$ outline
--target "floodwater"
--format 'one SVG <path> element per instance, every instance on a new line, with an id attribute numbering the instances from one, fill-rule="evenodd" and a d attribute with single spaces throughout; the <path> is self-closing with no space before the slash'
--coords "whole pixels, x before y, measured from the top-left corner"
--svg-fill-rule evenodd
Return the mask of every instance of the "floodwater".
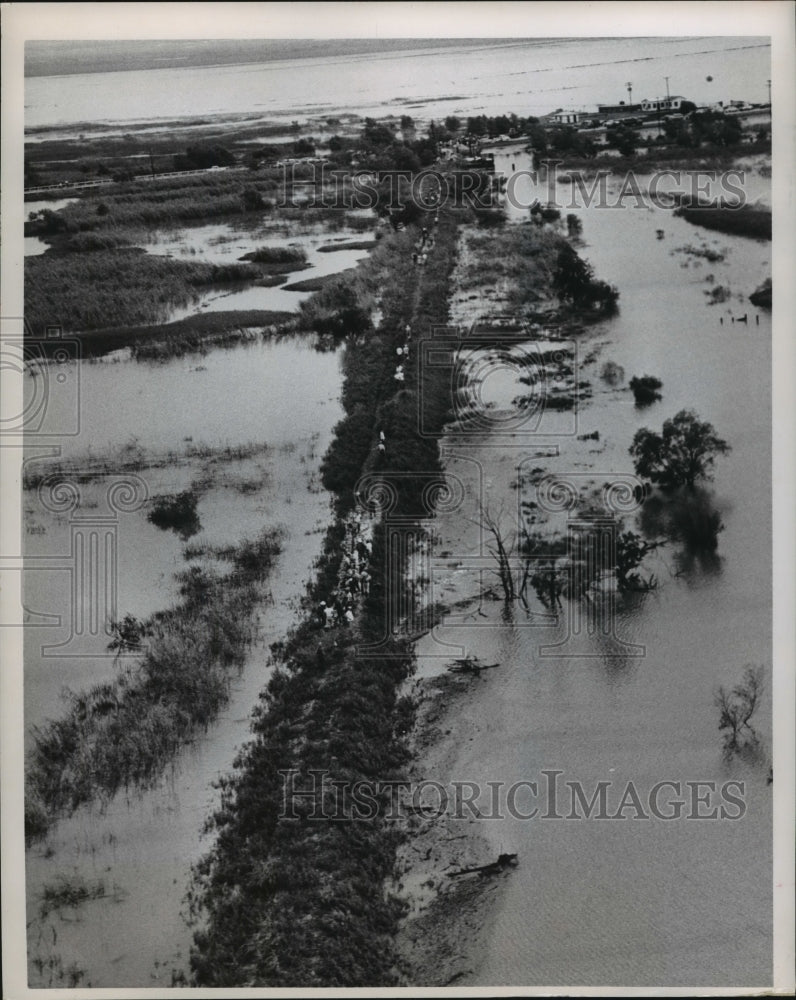
<path id="1" fill-rule="evenodd" d="M 585 476 L 598 484 L 633 469 L 627 448 L 638 426 L 657 427 L 682 408 L 692 408 L 732 445 L 731 455 L 717 459 L 713 494 L 726 529 L 719 535 L 718 560 L 677 573 L 674 554 L 668 545 L 649 563 L 660 584 L 655 592 L 619 602 L 613 635 L 573 634 L 576 607 L 565 601 L 558 627 L 536 623 L 518 608 L 512 622 L 501 622 L 497 605 L 485 605 L 486 620 L 441 630 L 440 635 L 501 666 L 488 674 L 457 722 L 473 739 L 462 742 L 451 774 L 454 780 L 503 782 L 504 819 L 479 825 L 495 852 L 518 852 L 519 865 L 507 878 L 496 920 L 486 929 L 487 953 L 483 966 L 466 977 L 467 985 L 765 986 L 771 982 L 772 888 L 772 787 L 766 784 L 768 763 L 724 763 L 713 697 L 717 687 L 738 684 L 746 664 L 764 664 L 771 683 L 771 315 L 751 307 L 747 297 L 769 272 L 771 245 L 701 230 L 659 209 L 591 210 L 582 212 L 584 253 L 600 277 L 620 287 L 620 315 L 590 330 L 582 339 L 577 372 L 592 382 L 595 397 L 579 406 L 577 433 L 600 432 L 600 443 L 529 436 L 525 453 L 557 443 L 561 457 L 532 462 L 564 476 Z M 647 814 L 650 792 L 659 781 L 680 782 L 685 805 L 680 820 L 638 819 L 632 806 L 617 820 L 540 818 L 547 809 L 545 770 L 559 770 L 560 814 L 571 813 L 567 781 L 579 782 L 588 800 L 605 780 L 612 815 L 632 781 Z M 625 383 L 633 375 L 652 374 L 663 380 L 662 401 L 638 411 L 628 390 L 602 382 L 598 374 L 607 360 L 625 368 Z M 487 492 L 504 490 L 524 453 L 516 443 L 501 456 L 499 444 L 480 454 Z M 739 819 L 685 819 L 686 814 L 710 815 L 722 802 L 719 790 L 728 779 L 745 782 L 743 814 Z M 540 807 L 534 820 L 506 814 L 506 791 L 514 782 L 537 782 L 538 798 L 524 785 L 515 802 L 521 814 Z M 755 723 L 770 753 L 770 686 Z M 726 257 L 716 263 L 676 250 L 687 245 L 720 250 Z M 709 307 L 705 293 L 717 283 L 730 289 L 729 301 Z M 688 782 L 716 782 L 697 791 L 709 801 L 694 809 Z M 468 454 L 455 433 L 448 442 L 452 454 Z M 677 798 L 677 791 L 666 785 L 661 803 Z"/>
<path id="2" fill-rule="evenodd" d="M 734 448 L 716 464 L 715 495 L 724 523 L 717 566 L 675 577 L 670 551 L 653 560 L 660 589 L 622 608 L 617 620 L 618 640 L 644 646 L 644 656 L 622 658 L 588 635 L 562 657 L 540 656 L 540 646 L 564 639 L 562 629 L 530 627 L 519 616 L 514 628 L 446 629 L 443 635 L 500 664 L 468 710 L 474 740 L 459 751 L 455 779 L 541 782 L 542 769 L 561 770 L 560 781 L 581 781 L 589 798 L 599 781 L 614 781 L 613 804 L 631 779 L 643 798 L 658 781 L 745 781 L 746 814 L 739 821 L 526 821 L 512 818 L 483 826 L 495 849 L 520 853 L 488 940 L 486 963 L 468 980 L 475 985 L 557 984 L 766 984 L 770 951 L 770 794 L 763 769 L 722 762 L 713 696 L 717 684 L 734 685 L 746 663 L 770 663 L 770 318 L 745 299 L 769 271 L 770 245 L 701 230 L 658 209 L 584 210 L 584 253 L 600 276 L 621 288 L 620 314 L 585 335 L 578 361 L 595 394 L 577 413 L 577 433 L 600 430 L 600 455 L 579 451 L 578 460 L 597 482 L 632 468 L 626 448 L 637 426 L 656 426 L 683 407 L 694 407 Z M 29 917 L 36 913 L 44 886 L 70 873 L 106 887 L 106 897 L 32 923 L 30 961 L 59 954 L 82 969 L 93 986 L 170 986 L 172 970 L 185 970 L 191 933 L 181 914 L 190 865 L 209 847 L 201 826 L 218 800 L 213 784 L 247 736 L 249 711 L 267 676 L 267 645 L 288 628 L 328 516 L 327 496 L 309 487 L 338 416 L 338 356 L 314 352 L 304 340 L 296 338 L 211 351 L 207 356 L 151 365 L 120 361 L 81 365 L 81 413 L 95 459 L 140 448 L 160 454 L 202 444 L 217 454 L 229 446 L 263 440 L 273 449 L 246 463 L 220 459 L 198 507 L 203 533 L 191 540 L 227 544 L 268 524 L 288 526 L 284 550 L 268 583 L 275 601 L 262 610 L 260 635 L 220 721 L 180 755 L 171 773 L 150 793 L 118 797 L 104 810 L 82 809 L 27 855 Z M 181 542 L 149 525 L 140 511 L 119 520 L 119 610 L 144 615 L 175 600 L 173 573 L 183 565 Z M 30 657 L 27 666 L 26 722 L 33 725 L 58 712 L 61 686 L 79 689 L 114 672 L 111 660 Z M 627 391 L 602 383 L 598 371 L 606 361 L 663 379 L 663 400 L 640 412 Z M 32 510 L 29 555 L 68 551 L 68 518 L 46 519 L 29 495 Z M 68 624 L 68 596 L 53 574 L 30 571 L 26 591 L 30 608 L 60 610 Z M 177 491 L 206 469 L 197 461 L 142 472 L 151 493 Z M 487 379 L 480 400 L 500 406 L 522 390 L 510 369 Z M 59 641 L 65 629 L 29 629 L 30 644 Z M 254 494 L 236 491 L 232 482 L 259 475 L 265 482 Z M 728 301 L 710 307 L 705 292 L 719 284 L 729 289 Z M 64 438 L 64 458 L 85 455 L 85 443 Z M 724 253 L 715 263 L 681 249 L 689 247 Z M 501 489 L 498 465 L 486 468 L 489 489 Z M 760 712 L 759 731 L 770 736 L 769 704 Z M 32 982 L 46 985 L 48 972 L 34 969 Z M 293 406 L 298 385 L 304 406 Z M 550 442 L 536 435 L 534 449 Z"/>
<path id="3" fill-rule="evenodd" d="M 645 645 L 644 657 L 620 659 L 587 642 L 588 657 L 540 658 L 539 645 L 562 638 L 554 629 L 507 627 L 464 632 L 470 650 L 503 665 L 491 672 L 467 720 L 478 736 L 459 753 L 457 779 L 538 780 L 542 768 L 561 769 L 564 780 L 636 782 L 643 794 L 655 781 L 747 779 L 747 813 L 740 822 L 505 822 L 484 825 L 497 850 L 519 851 L 496 923 L 488 929 L 488 958 L 469 984 L 760 984 L 770 979 L 770 791 L 758 771 L 723 765 L 712 697 L 715 685 L 736 683 L 745 662 L 770 662 L 770 322 L 762 312 L 759 326 L 731 324 L 732 314 L 755 311 L 742 299 L 764 278 L 771 246 L 710 233 L 653 211 L 584 212 L 585 251 L 599 276 L 620 286 L 621 313 L 586 338 L 605 345 L 590 371 L 596 397 L 578 413 L 579 431 L 601 430 L 605 474 L 631 469 L 626 447 L 638 425 L 656 426 L 684 406 L 694 406 L 734 447 L 717 465 L 715 491 L 724 521 L 718 570 L 675 578 L 660 558 L 661 588 L 620 615 L 616 630 L 623 640 Z M 311 478 L 339 415 L 339 359 L 290 342 L 214 350 L 199 361 L 178 359 L 153 367 L 125 362 L 80 366 L 81 414 L 94 454 L 111 454 L 136 439 L 146 451 L 185 451 L 190 440 L 217 448 L 263 440 L 275 448 L 248 465 L 221 462 L 198 507 L 204 533 L 214 543 L 232 542 L 266 524 L 287 527 L 282 554 L 268 582 L 275 601 L 261 610 L 261 643 L 253 649 L 221 720 L 179 756 L 171 773 L 151 793 L 118 797 L 103 811 L 82 809 L 27 855 L 30 984 L 49 985 L 34 961 L 60 955 L 94 986 L 170 986 L 172 970 L 185 970 L 190 933 L 180 914 L 190 866 L 209 845 L 200 830 L 219 798 L 213 785 L 247 735 L 249 712 L 267 676 L 267 644 L 285 634 L 328 519 L 328 500 Z M 547 112 L 623 99 L 631 72 L 636 96 L 657 97 L 674 66 L 673 89 L 698 102 L 728 99 L 765 100 L 771 47 L 765 38 L 660 38 L 469 42 L 454 50 L 302 60 L 260 65 L 29 78 L 26 82 L 25 126 L 151 119 L 152 107 L 164 118 L 250 111 L 290 120 L 343 109 L 361 114 L 430 116 Z M 180 540 L 158 531 L 139 512 L 119 518 L 119 611 L 143 615 L 174 600 L 173 572 L 184 565 Z M 114 668 L 109 660 L 31 657 L 26 667 L 26 725 L 57 713 L 61 685 L 79 688 Z M 29 631 L 30 643 L 64 639 L 70 614 L 67 590 L 68 557 L 57 573 L 29 571 L 25 591 L 31 609 L 59 609 L 65 625 Z M 597 371 L 608 360 L 664 380 L 663 401 L 639 414 L 627 394 L 598 387 Z M 35 921 L 43 886 L 67 874 L 105 883 L 108 897 Z M 69 549 L 67 518 L 44 518 L 33 496 L 24 497 L 34 510 L 27 552 L 44 558 Z M 274 287 L 254 300 L 208 293 L 207 308 L 295 308 L 302 296 Z M 181 489 L 202 467 L 197 463 L 142 474 L 153 493 Z M 724 263 L 670 253 L 677 246 L 704 243 L 730 248 Z M 707 306 L 710 273 L 737 296 L 725 305 Z M 254 495 L 228 488 L 224 481 L 259 474 L 266 481 Z M 63 456 L 86 454 L 85 440 L 62 438 Z M 315 262 L 338 271 L 349 265 L 342 250 Z M 508 380 L 487 386 L 486 402 L 513 388 Z M 760 732 L 771 734 L 767 705 L 760 718 Z"/>
<path id="4" fill-rule="evenodd" d="M 370 252 L 366 249 L 339 249 L 321 252 L 319 247 L 371 240 L 371 233 L 351 230 L 318 231 L 290 236 L 278 234 L 266 226 L 251 231 L 241 230 L 226 224 L 213 224 L 156 234 L 143 248 L 150 254 L 215 264 L 236 262 L 245 254 L 265 246 L 272 248 L 290 247 L 304 250 L 306 257 L 305 266 L 284 275 L 284 284 L 323 277 L 352 268 Z M 167 323 L 207 311 L 247 310 L 294 311 L 313 293 L 309 291 L 289 290 L 279 286 L 266 287 L 253 284 L 243 287 L 240 282 L 202 292 L 198 298 L 187 306 L 172 309 L 166 319 Z M 39 237 L 24 237 L 24 252 L 26 256 L 43 254 L 50 246 Z M 74 198 L 52 203 L 51 208 L 62 207 Z"/>
<path id="5" fill-rule="evenodd" d="M 770 44 L 766 38 L 723 37 L 552 39 L 529 38 L 538 27 L 533 18 L 516 30 L 527 36 L 512 41 L 487 39 L 463 41 L 462 46 L 367 55 L 318 57 L 247 65 L 116 72 L 25 79 L 25 127 L 81 122 L 80 131 L 85 133 L 89 122 L 147 121 L 157 124 L 151 113 L 154 107 L 161 118 L 254 112 L 290 121 L 341 110 L 362 115 L 408 114 L 423 118 L 482 114 L 546 114 L 558 108 L 576 108 L 625 99 L 627 80 L 632 80 L 635 99 L 660 96 L 668 73 L 673 91 L 699 103 L 733 99 L 761 102 L 767 100 L 766 79 L 770 78 Z"/>
<path id="6" fill-rule="evenodd" d="M 366 249 L 338 249 L 321 253 L 320 247 L 370 240 L 372 234 L 340 229 L 332 234 L 326 231 L 290 236 L 278 236 L 264 227 L 258 231 L 246 233 L 236 231 L 225 225 L 211 225 L 192 229 L 182 230 L 170 237 L 160 237 L 144 248 L 150 253 L 213 263 L 228 263 L 236 261 L 244 254 L 263 247 L 302 249 L 306 256 L 306 266 L 285 275 L 285 284 L 323 277 L 352 268 L 370 252 Z M 216 289 L 203 293 L 199 300 L 189 306 L 173 310 L 168 321 L 178 320 L 204 311 L 255 310 L 293 311 L 313 293 L 309 291 L 292 291 L 279 286 L 267 287 L 252 285 L 244 288 Z"/>
<path id="7" fill-rule="evenodd" d="M 137 444 L 159 452 L 184 450 L 186 442 L 217 448 L 255 441 L 280 446 L 299 434 L 308 437 L 317 429 L 317 415 L 312 406 L 294 407 L 298 388 L 313 401 L 317 392 L 321 401 L 334 393 L 337 357 L 315 351 L 305 337 L 292 336 L 245 343 L 229 349 L 213 349 L 203 355 L 189 355 L 155 363 L 108 360 L 80 365 L 79 402 L 81 434 L 62 438 L 61 455 L 66 459 L 86 454 L 99 456 Z M 47 417 L 60 426 L 70 426 L 70 408 L 75 405 L 74 396 L 51 394 Z"/>
<path id="8" fill-rule="evenodd" d="M 40 655 L 41 644 L 55 646 L 69 638 L 71 628 L 70 533 L 75 517 L 108 514 L 103 500 L 115 458 L 141 455 L 145 467 L 138 471 L 150 494 L 180 492 L 197 479 L 203 483 L 197 511 L 202 528 L 189 542 L 219 546 L 234 544 L 269 527 L 283 528 L 282 552 L 263 588 L 269 598 L 258 612 L 257 637 L 220 719 L 181 753 L 166 776 L 151 791 L 118 795 L 105 809 L 85 808 L 56 825 L 47 840 L 26 852 L 31 985 L 64 985 L 45 964 L 54 956 L 84 972 L 83 986 L 171 986 L 172 971 L 186 972 L 191 932 L 182 915 L 190 868 L 211 843 L 202 833 L 203 824 L 219 801 L 214 782 L 230 770 L 236 749 L 247 740 L 250 711 L 269 676 L 268 645 L 283 636 L 294 619 L 330 516 L 328 494 L 319 486 L 318 467 L 339 416 L 340 352 L 316 353 L 307 337 L 274 342 L 259 342 L 153 365 L 124 361 L 81 365 L 81 413 L 91 433 L 91 465 L 109 457 L 110 475 L 83 486 L 83 509 L 74 515 L 47 513 L 34 493 L 25 493 L 28 567 L 25 584 L 26 606 L 61 616 L 62 626 L 29 626 L 26 636 L 26 730 L 64 711 L 60 693 L 64 685 L 76 691 L 111 677 L 117 669 L 99 636 Z M 145 616 L 177 600 L 174 573 L 186 567 L 181 540 L 147 522 L 144 509 L 116 516 L 118 612 Z M 44 889 L 62 877 L 82 879 L 91 887 L 102 881 L 106 896 L 36 920 Z M 78 438 L 64 448 L 65 459 L 87 459 L 86 443 Z M 235 459 L 234 447 L 256 443 L 268 445 L 248 458 Z M 170 452 L 175 458 L 161 468 L 156 459 Z M 59 551 L 62 573 L 52 572 Z M 302 407 L 293 405 L 300 390 Z"/>

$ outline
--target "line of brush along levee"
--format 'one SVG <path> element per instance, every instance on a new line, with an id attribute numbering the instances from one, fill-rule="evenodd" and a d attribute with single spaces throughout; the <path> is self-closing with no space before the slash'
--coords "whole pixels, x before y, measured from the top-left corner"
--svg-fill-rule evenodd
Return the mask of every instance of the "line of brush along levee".
<path id="1" fill-rule="evenodd" d="M 383 886 L 393 871 L 399 833 L 384 819 L 386 796 L 377 794 L 378 814 L 355 819 L 342 800 L 331 807 L 336 819 L 311 818 L 312 806 L 302 795 L 289 800 L 299 819 L 285 817 L 283 772 L 296 772 L 296 788 L 309 787 L 313 770 L 323 772 L 328 782 L 384 782 L 404 777 L 408 754 L 404 739 L 412 724 L 415 704 L 398 690 L 413 668 L 412 648 L 405 638 L 387 637 L 378 656 L 358 655 L 356 647 L 384 640 L 387 593 L 404 586 L 405 567 L 393 558 L 388 571 L 383 527 L 375 521 L 370 571 L 373 583 L 353 625 L 325 631 L 314 610 L 333 592 L 338 578 L 345 516 L 351 510 L 358 477 L 374 467 L 379 429 L 384 430 L 388 448 L 378 470 L 418 473 L 398 481 L 396 514 L 420 517 L 422 486 L 441 469 L 437 439 L 418 433 L 421 390 L 426 405 L 425 426 L 439 436 L 449 411 L 451 369 L 418 366 L 417 340 L 447 322 L 449 284 L 454 263 L 458 214 L 453 210 L 441 213 L 435 247 L 424 267 L 412 265 L 411 254 L 417 227 L 385 237 L 353 280 L 363 302 L 379 288 L 383 317 L 377 330 L 365 329 L 346 341 L 342 398 L 345 414 L 323 463 L 323 482 L 335 495 L 336 515 L 305 599 L 305 617 L 275 652 L 279 664 L 255 708 L 252 741 L 239 753 L 233 773 L 223 781 L 222 805 L 208 826 L 216 833 L 216 843 L 195 869 L 191 896 L 193 913 L 200 923 L 190 958 L 193 984 L 209 987 L 251 986 L 308 987 L 385 986 L 400 981 L 393 941 L 402 906 Z M 404 384 L 395 380 L 396 348 L 404 343 L 407 322 L 413 329 L 412 357 Z M 341 293 L 341 302 L 351 308 L 350 296 Z"/>
<path id="2" fill-rule="evenodd" d="M 142 654 L 131 664 L 129 659 L 114 679 L 71 695 L 66 714 L 33 731 L 33 743 L 26 774 L 25 819 L 26 837 L 29 843 L 43 837 L 58 816 L 69 814 L 82 804 L 97 800 L 106 801 L 122 788 L 147 786 L 159 778 L 180 747 L 214 720 L 228 700 L 231 677 L 242 665 L 253 636 L 254 615 L 261 597 L 258 584 L 265 579 L 280 551 L 280 531 L 267 528 L 255 539 L 228 549 L 210 551 L 207 555 L 223 560 L 230 568 L 226 574 L 204 566 L 193 565 L 179 575 L 181 602 L 143 622 Z"/>

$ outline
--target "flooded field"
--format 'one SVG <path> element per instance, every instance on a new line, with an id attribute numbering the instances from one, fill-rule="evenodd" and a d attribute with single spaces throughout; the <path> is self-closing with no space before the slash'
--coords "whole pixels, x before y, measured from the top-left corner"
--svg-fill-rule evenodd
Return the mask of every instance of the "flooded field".
<path id="1" fill-rule="evenodd" d="M 135 465 L 151 496 L 176 493 L 198 482 L 200 531 L 189 540 L 192 546 L 229 546 L 270 526 L 283 529 L 282 552 L 264 588 L 269 598 L 260 610 L 256 642 L 232 688 L 231 700 L 218 721 L 179 757 L 153 790 L 119 795 L 105 807 L 85 807 L 56 826 L 47 840 L 28 851 L 28 892 L 31 983 L 60 986 L 58 959 L 83 971 L 82 985 L 171 985 L 172 972 L 185 973 L 191 932 L 180 913 L 191 867 L 203 850 L 201 827 L 219 798 L 213 782 L 229 770 L 236 750 L 247 738 L 249 714 L 267 678 L 268 644 L 283 636 L 292 623 L 329 517 L 328 496 L 318 482 L 318 467 L 339 416 L 339 354 L 318 353 L 304 337 L 210 351 L 206 356 L 153 365 L 124 361 L 81 365 L 82 412 L 93 432 L 90 452 L 78 437 L 64 451 L 63 460 L 84 469 L 99 469 L 94 480 L 82 485 L 84 514 L 102 505 L 107 486 L 121 476 L 113 471 L 120 461 Z M 26 732 L 63 712 L 62 688 L 78 691 L 114 676 L 120 668 L 97 635 L 68 643 L 73 621 L 68 574 L 28 570 L 25 582 L 26 606 L 61 614 L 62 627 L 30 627 L 26 636 Z M 148 506 L 117 518 L 118 613 L 146 617 L 177 599 L 176 573 L 186 567 L 185 541 L 147 521 Z M 62 551 L 67 562 L 74 515 L 44 511 L 34 490 L 25 493 L 27 554 L 32 567 Z M 37 918 L 47 892 L 65 881 L 73 885 L 103 886 L 103 895 L 73 910 L 67 906 Z M 304 405 L 297 411 L 290 405 L 300 385 Z M 255 451 L 251 458 L 237 459 L 238 449 Z"/>
<path id="2" fill-rule="evenodd" d="M 518 501 L 535 498 L 532 484 L 511 493 L 520 467 L 537 466 L 564 479 L 599 485 L 634 469 L 627 448 L 638 426 L 656 427 L 683 408 L 694 409 L 731 443 L 733 451 L 717 463 L 713 499 L 724 524 L 716 559 L 683 563 L 669 545 L 657 551 L 649 566 L 659 583 L 657 590 L 619 601 L 611 636 L 588 633 L 585 613 L 566 598 L 556 627 L 517 607 L 512 619 L 501 621 L 500 604 L 485 602 L 479 614 L 454 617 L 418 646 L 421 677 L 444 670 L 444 642 L 460 645 L 483 661 L 501 663 L 446 723 L 469 735 L 453 747 L 448 772 L 437 779 L 487 783 L 541 782 L 544 769 L 561 771 L 562 819 L 504 817 L 478 826 L 491 845 L 487 860 L 505 851 L 517 852 L 521 863 L 504 882 L 482 965 L 458 981 L 474 985 L 753 985 L 768 981 L 771 935 L 771 795 L 765 759 L 756 765 L 723 759 L 714 696 L 717 685 L 737 683 L 746 663 L 771 665 L 770 373 L 771 315 L 750 307 L 747 297 L 770 271 L 770 245 L 703 231 L 657 209 L 583 211 L 583 255 L 621 291 L 619 315 L 590 329 L 578 342 L 577 377 L 590 382 L 593 398 L 581 400 L 569 438 L 519 429 L 511 442 L 452 430 L 445 443 L 449 470 L 464 480 L 468 497 L 483 494 L 493 510 L 502 502 L 511 521 Z M 736 822 L 640 821 L 629 808 L 622 822 L 567 821 L 566 781 L 580 782 L 590 798 L 602 780 L 610 783 L 613 806 L 630 780 L 644 797 L 659 781 L 723 783 L 730 780 L 745 782 L 745 812 Z M 478 551 L 477 510 L 469 510 L 471 527 L 462 534 L 462 516 L 438 519 L 439 546 L 451 559 L 440 561 L 435 598 L 453 601 L 478 589 L 471 573 L 453 566 Z M 485 401 L 497 428 L 523 384 L 499 366 Z M 647 373 L 662 379 L 662 400 L 638 410 L 626 380 Z M 758 720 L 770 753 L 771 715 L 770 690 Z M 618 386 L 599 377 L 606 361 L 625 370 Z M 716 284 L 729 289 L 726 302 L 709 306 L 707 292 Z M 722 256 L 710 262 L 686 249 L 708 247 Z M 540 805 L 524 785 L 520 812 Z M 637 514 L 629 513 L 624 522 L 637 530 Z M 578 440 L 598 430 L 598 440 Z"/>
<path id="3" fill-rule="evenodd" d="M 772 273 L 772 244 L 694 226 L 649 197 L 650 171 L 674 162 L 741 167 L 748 205 L 771 207 L 771 36 L 681 35 L 677 37 L 477 38 L 359 48 L 348 40 L 283 58 L 279 45 L 251 65 L 175 62 L 167 41 L 112 68 L 113 45 L 81 43 L 98 62 L 78 65 L 79 52 L 28 43 L 54 74 L 25 77 L 26 183 L 57 192 L 90 177 L 84 199 L 26 202 L 24 214 L 69 207 L 65 221 L 41 220 L 54 245 L 26 237 L 25 313 L 32 329 L 73 331 L 91 357 L 32 356 L 23 380 L 26 404 L 48 433 L 27 426 L 22 467 L 24 594 L 25 904 L 28 986 L 34 989 L 77 988 L 450 986 L 512 989 L 772 987 L 772 317 L 748 298 Z M 631 487 L 633 435 L 691 409 L 729 443 L 704 491 L 675 499 L 712 527 L 716 550 L 674 530 L 658 490 Z M 344 825 L 286 819 L 282 761 L 310 773 L 319 762 L 341 784 L 399 779 L 480 788 L 476 809 L 441 821 L 410 800 Z M 580 179 L 635 161 L 638 197 L 587 207 L 573 174 L 540 195 L 540 213 L 467 198 L 503 190 L 488 161 L 523 137 L 528 155 L 587 165 Z M 716 691 L 735 687 L 750 664 L 764 677 L 753 753 L 724 754 Z M 624 588 L 611 532 L 634 531 L 651 543 L 638 589 Z M 427 167 L 443 176 L 441 195 L 401 206 L 386 193 L 412 189 Z M 605 786 L 612 819 L 573 815 L 572 783 L 589 799 Z M 580 132 L 586 107 L 616 103 L 618 120 Z M 355 208 L 353 174 L 374 184 L 380 212 Z M 625 97 L 660 109 L 628 134 Z M 204 715 L 191 706 L 216 670 L 222 694 Z M 639 406 L 629 382 L 647 376 L 659 380 L 659 396 Z M 430 337 L 453 330 L 475 341 L 424 354 Z M 598 542 L 571 548 L 579 517 L 600 524 Z M 670 82 L 685 115 L 660 116 Z M 323 281 L 360 265 L 374 253 L 351 286 Z M 731 783 L 730 815 L 707 815 Z M 518 579 L 497 572 L 507 542 Z M 619 176 L 607 175 L 607 200 L 626 190 Z M 321 182 L 319 162 L 350 177 Z M 654 793 L 669 816 L 643 815 Z"/>

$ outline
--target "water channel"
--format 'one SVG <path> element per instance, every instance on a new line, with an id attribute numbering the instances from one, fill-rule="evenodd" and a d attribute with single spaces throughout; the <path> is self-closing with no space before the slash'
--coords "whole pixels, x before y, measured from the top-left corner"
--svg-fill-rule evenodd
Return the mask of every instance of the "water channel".
<path id="1" fill-rule="evenodd" d="M 506 818 L 479 826 L 495 851 L 517 851 L 521 862 L 507 879 L 494 923 L 486 928 L 486 960 L 464 980 L 471 985 L 761 986 L 770 981 L 772 789 L 767 783 L 767 766 L 723 761 L 714 690 L 738 683 L 746 663 L 771 665 L 771 316 L 749 304 L 748 296 L 770 272 L 770 245 L 697 228 L 657 207 L 582 211 L 584 254 L 599 276 L 620 288 L 620 314 L 585 333 L 579 344 L 579 375 L 592 381 L 594 395 L 578 409 L 578 434 L 600 430 L 600 445 L 533 436 L 526 451 L 559 444 L 562 453 L 548 465 L 552 472 L 589 476 L 598 483 L 634 469 L 627 449 L 638 426 L 656 427 L 683 408 L 693 409 L 733 446 L 731 454 L 718 460 L 711 491 L 724 524 L 715 561 L 694 562 L 679 574 L 673 551 L 664 547 L 652 562 L 660 587 L 643 598 L 620 602 L 615 633 L 619 642 L 640 645 L 643 655 L 624 657 L 614 641 L 586 634 L 547 654 L 540 648 L 566 640 L 567 603 L 558 627 L 532 625 L 519 610 L 512 626 L 501 622 L 494 605 L 484 607 L 492 628 L 448 627 L 439 632 L 446 641 L 460 642 L 486 662 L 502 662 L 463 709 L 457 725 L 466 734 L 450 773 L 454 780 L 543 783 L 542 769 L 561 770 L 560 782 L 578 781 L 590 798 L 600 781 L 611 781 L 612 813 L 631 780 L 643 799 L 659 781 L 693 782 L 745 781 L 744 815 L 735 821 L 630 819 L 612 821 Z M 663 381 L 662 400 L 640 411 L 625 386 L 610 386 L 598 377 L 604 362 L 613 361 L 631 375 L 654 374 Z M 478 454 L 488 489 L 504 492 L 524 452 L 505 457 L 498 443 Z M 771 749 L 770 688 L 756 722 Z M 467 455 L 467 442 L 451 433 L 445 445 L 452 454 Z M 708 294 L 718 284 L 729 290 L 726 302 L 708 306 Z M 711 261 L 682 249 L 689 246 L 721 252 L 723 259 Z M 518 800 L 522 813 L 547 802 L 532 801 L 528 788 Z M 504 406 L 519 389 L 506 388 Z"/>

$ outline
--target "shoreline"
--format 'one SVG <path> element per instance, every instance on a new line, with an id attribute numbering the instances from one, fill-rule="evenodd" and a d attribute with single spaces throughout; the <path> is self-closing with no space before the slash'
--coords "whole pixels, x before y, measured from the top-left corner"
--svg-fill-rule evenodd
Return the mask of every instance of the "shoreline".
<path id="1" fill-rule="evenodd" d="M 466 875 L 454 881 L 449 875 L 454 871 L 490 863 L 497 857 L 489 838 L 480 833 L 475 818 L 454 818 L 444 813 L 440 816 L 420 816 L 408 822 L 408 838 L 398 850 L 396 861 L 396 891 L 408 908 L 397 934 L 397 947 L 406 983 L 423 987 L 443 987 L 453 985 L 477 973 L 485 955 L 487 943 L 483 928 L 492 926 L 504 883 L 512 876 L 509 870 L 491 875 Z M 444 787 L 461 775 L 455 770 L 463 747 L 456 733 L 477 713 L 487 686 L 480 680 L 449 674 L 414 682 L 421 701 L 413 737 L 413 761 L 408 780 L 419 783 L 432 777 Z"/>

